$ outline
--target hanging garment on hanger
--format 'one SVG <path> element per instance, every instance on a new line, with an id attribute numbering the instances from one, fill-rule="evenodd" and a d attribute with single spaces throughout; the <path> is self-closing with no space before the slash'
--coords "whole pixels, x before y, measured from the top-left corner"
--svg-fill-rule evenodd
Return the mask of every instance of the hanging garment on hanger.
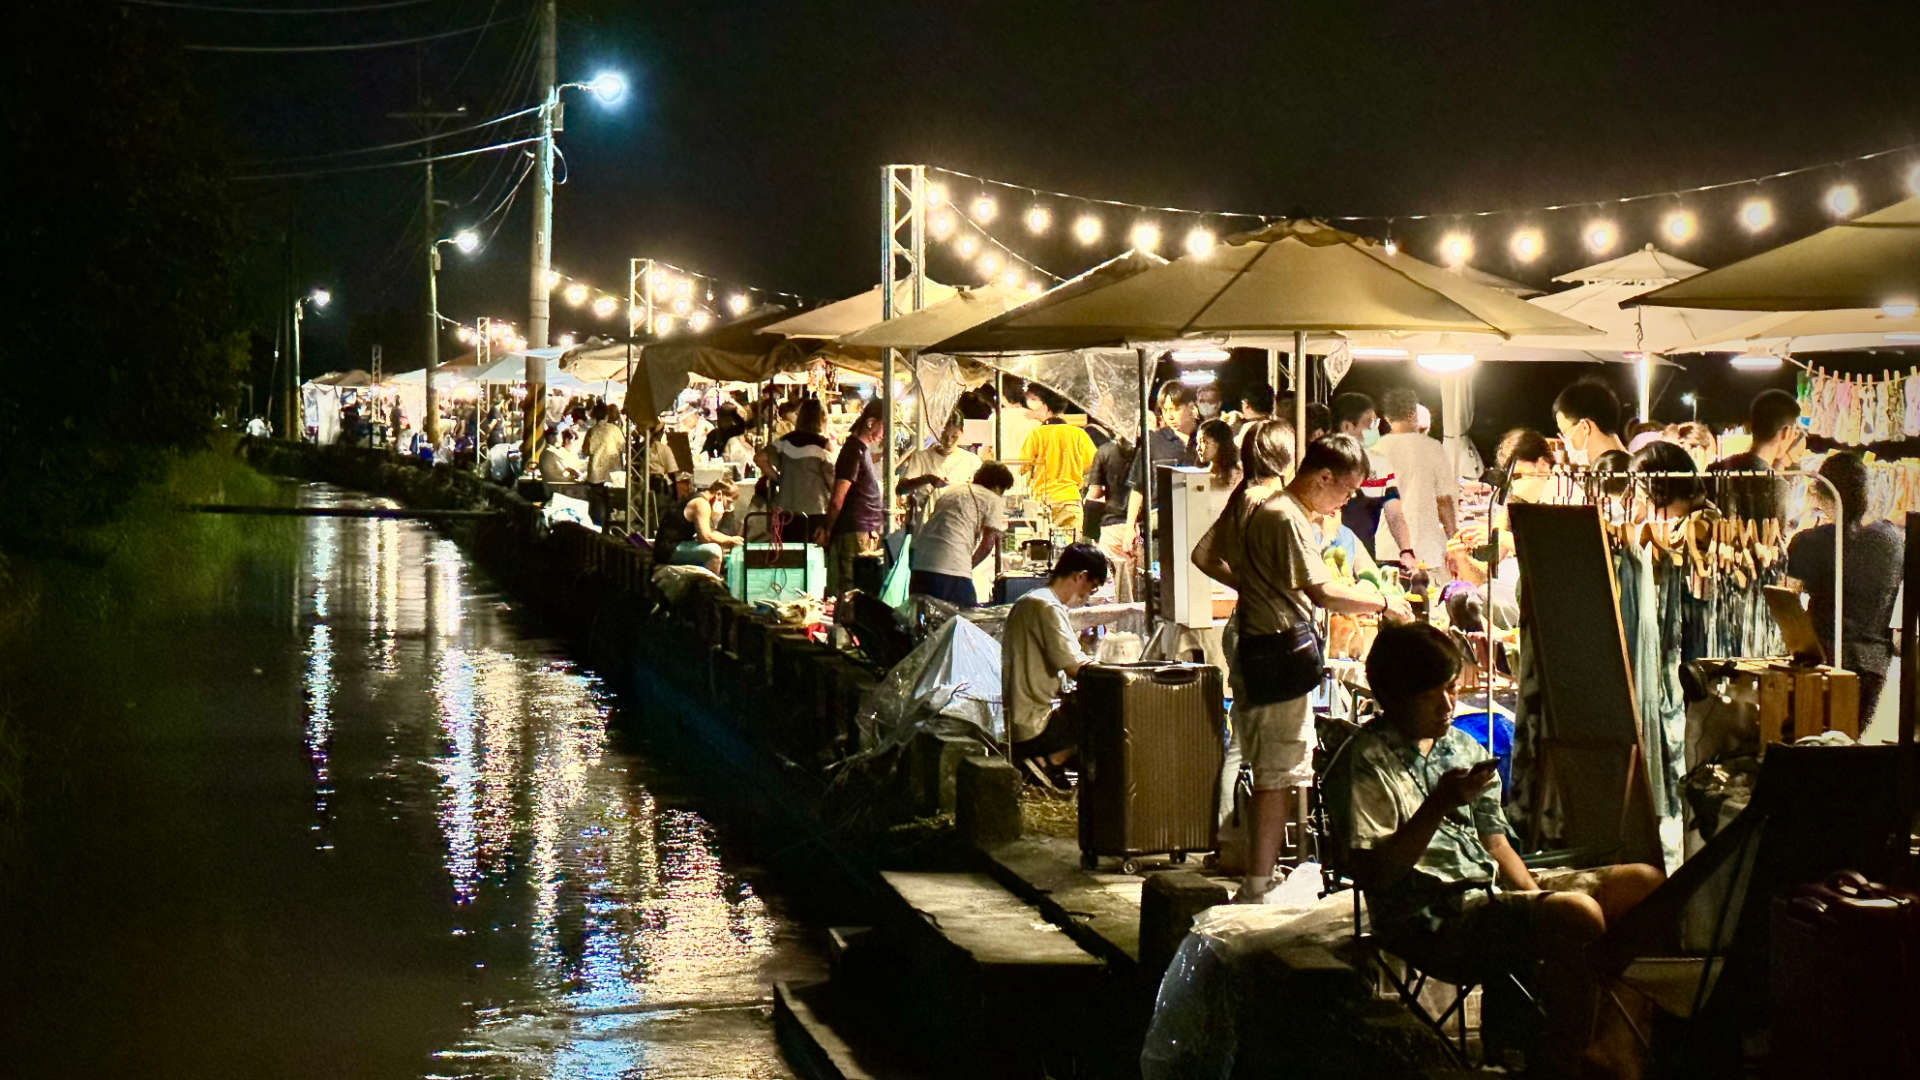
<path id="1" fill-rule="evenodd" d="M 1836 380 L 1827 372 L 1818 372 L 1815 379 L 1816 391 L 1816 404 L 1812 432 L 1826 438 L 1832 438 L 1835 430 L 1838 406 L 1838 388 Z"/>
<path id="2" fill-rule="evenodd" d="M 1863 404 L 1860 442 L 1863 446 L 1886 440 L 1885 417 L 1886 413 L 1884 384 L 1877 381 L 1862 383 L 1861 390 Z"/>
<path id="3" fill-rule="evenodd" d="M 1920 368 L 1912 368 L 1902 383 L 1904 390 L 1904 414 L 1902 428 L 1904 436 L 1908 438 L 1920 438 Z"/>

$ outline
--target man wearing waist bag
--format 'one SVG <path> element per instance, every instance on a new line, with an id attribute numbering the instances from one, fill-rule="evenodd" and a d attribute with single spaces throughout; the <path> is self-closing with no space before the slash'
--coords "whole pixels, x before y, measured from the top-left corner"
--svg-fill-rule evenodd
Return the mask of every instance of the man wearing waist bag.
<path id="1" fill-rule="evenodd" d="M 1252 837 L 1238 902 L 1259 902 L 1266 895 L 1283 840 L 1290 793 L 1312 781 L 1311 755 L 1315 739 L 1310 697 L 1324 669 L 1319 644 L 1311 625 L 1314 606 L 1341 613 L 1375 613 L 1402 620 L 1412 617 L 1403 601 L 1390 603 L 1369 588 L 1334 581 L 1321 557 L 1323 544 L 1313 518 L 1337 513 L 1368 476 L 1367 456 L 1359 441 L 1346 435 L 1327 435 L 1310 443 L 1293 480 L 1282 489 L 1279 482 L 1291 458 L 1292 429 L 1283 423 L 1271 422 L 1248 429 L 1242 444 L 1243 481 L 1193 555 L 1197 568 L 1237 590 L 1238 643 L 1230 676 L 1235 695 L 1231 718 L 1234 733 L 1253 772 Z"/>

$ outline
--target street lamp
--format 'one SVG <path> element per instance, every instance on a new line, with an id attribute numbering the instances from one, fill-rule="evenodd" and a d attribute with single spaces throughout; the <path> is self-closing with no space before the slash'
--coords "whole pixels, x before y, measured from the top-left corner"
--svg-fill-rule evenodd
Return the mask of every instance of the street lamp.
<path id="1" fill-rule="evenodd" d="M 1691 419 L 1697 421 L 1697 397 L 1692 391 L 1681 394 L 1680 399 L 1682 403 L 1690 407 L 1692 411 Z"/>
<path id="2" fill-rule="evenodd" d="M 309 302 L 316 308 L 322 309 L 328 306 L 332 299 L 330 291 L 316 286 L 308 295 L 296 299 L 293 306 L 292 354 L 289 370 L 287 419 L 290 437 L 299 438 L 304 435 L 304 425 L 298 422 L 298 392 L 301 361 L 301 327 L 305 307 Z"/>
<path id="3" fill-rule="evenodd" d="M 464 254 L 473 254 L 480 246 L 480 237 L 474 229 L 462 229 L 449 238 L 434 240 L 429 244 L 428 283 L 430 317 L 433 323 L 433 331 L 429 336 L 429 352 L 423 376 L 424 390 L 423 416 L 420 429 L 425 436 L 429 446 L 438 446 L 438 426 L 437 403 L 434 387 L 434 370 L 438 365 L 438 337 L 440 316 L 437 309 L 437 274 L 440 268 L 440 245 L 451 244 Z"/>

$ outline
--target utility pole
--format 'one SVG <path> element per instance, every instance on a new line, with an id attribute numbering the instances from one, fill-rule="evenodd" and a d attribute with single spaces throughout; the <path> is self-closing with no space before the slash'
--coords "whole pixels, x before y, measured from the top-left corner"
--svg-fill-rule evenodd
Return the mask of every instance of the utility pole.
<path id="1" fill-rule="evenodd" d="M 433 373 L 439 362 L 438 351 L 437 271 L 440 263 L 434 189 L 433 143 L 430 137 L 424 147 L 424 230 L 427 296 L 425 327 L 424 412 L 420 428 L 429 446 L 438 447 L 438 415 Z M 464 106 L 451 111 L 425 111 L 423 101 L 422 108 L 412 112 L 390 113 L 388 118 L 420 121 L 424 134 L 432 135 L 431 127 L 441 121 L 465 119 L 467 112 Z"/>
<path id="2" fill-rule="evenodd" d="M 540 111 L 541 138 L 536 148 L 535 179 L 527 339 L 530 349 L 542 349 L 549 345 L 549 322 L 554 139 L 559 101 L 557 74 L 557 25 L 556 0 L 539 0 L 537 9 L 539 22 L 538 79 L 543 106 Z M 522 461 L 532 462 L 538 449 L 539 423 L 544 418 L 546 394 L 544 360 L 529 357 L 526 362 L 527 389 Z"/>

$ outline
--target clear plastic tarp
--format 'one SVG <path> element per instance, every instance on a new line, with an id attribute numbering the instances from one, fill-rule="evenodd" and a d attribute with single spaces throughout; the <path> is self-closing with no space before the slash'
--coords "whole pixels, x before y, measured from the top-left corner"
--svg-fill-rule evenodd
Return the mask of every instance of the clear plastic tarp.
<path id="1" fill-rule="evenodd" d="M 944 736 L 974 737 L 996 745 L 1003 736 L 1001 697 L 1001 651 L 999 641 L 964 618 L 949 618 L 931 633 L 869 692 L 858 717 L 863 755 L 872 755 L 909 742 L 920 730 Z"/>
<path id="2" fill-rule="evenodd" d="M 1057 352 L 971 356 L 963 360 L 946 354 L 927 353 L 919 355 L 919 381 L 929 417 L 947 416 L 966 387 L 983 382 L 986 372 L 978 364 L 1047 386 L 1086 410 L 1088 417 L 1115 432 L 1136 432 L 1140 424 L 1139 360 L 1133 349 L 1083 349 Z"/>

